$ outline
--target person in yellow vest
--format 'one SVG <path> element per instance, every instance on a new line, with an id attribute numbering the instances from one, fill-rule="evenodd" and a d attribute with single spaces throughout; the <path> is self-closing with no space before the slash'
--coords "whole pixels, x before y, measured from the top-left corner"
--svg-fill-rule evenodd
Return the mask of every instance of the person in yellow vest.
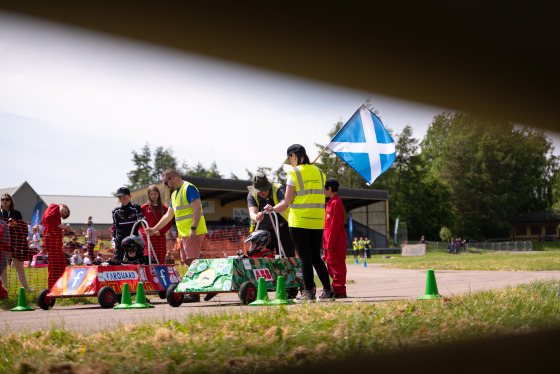
<path id="1" fill-rule="evenodd" d="M 363 238 L 364 237 L 360 237 L 359 241 L 358 242 L 359 253 L 361 256 L 364 255 L 365 242 Z"/>
<path id="2" fill-rule="evenodd" d="M 252 222 L 251 233 L 259 222 L 258 229 L 269 231 L 271 235 L 271 242 L 269 246 L 276 254 L 279 254 L 278 240 L 271 221 L 274 217 L 269 214 L 262 213 L 268 206 L 273 207 L 285 198 L 285 188 L 280 184 L 274 183 L 270 183 L 264 173 L 257 173 L 252 178 L 252 184 L 247 187 L 249 191 L 247 197 L 247 201 L 250 218 Z M 288 222 L 289 208 L 283 212 L 277 214 L 280 238 L 284 252 L 287 257 L 294 257 L 295 253 L 294 246 L 290 235 Z M 275 226 L 277 221 L 274 221 Z"/>
<path id="3" fill-rule="evenodd" d="M 170 207 L 155 226 L 146 230 L 149 235 L 153 235 L 168 223 L 175 217 L 177 227 L 180 241 L 180 260 L 187 265 L 191 264 L 193 260 L 199 258 L 203 241 L 207 230 L 202 208 L 200 196 L 197 188 L 192 184 L 182 179 L 176 170 L 172 169 L 168 169 L 162 174 L 162 179 L 165 186 L 173 190 L 170 200 Z M 190 294 L 185 296 L 184 302 L 196 302 L 200 301 L 200 294 Z M 207 301 L 211 300 L 217 293 L 208 293 L 203 300 Z"/>
<path id="4" fill-rule="evenodd" d="M 359 247 L 358 238 L 356 237 L 354 237 L 354 239 L 352 243 L 353 247 L 355 261 L 356 260 L 358 259 L 359 251 Z"/>
<path id="5" fill-rule="evenodd" d="M 325 301 L 334 300 L 330 285 L 330 280 L 327 268 L 321 257 L 321 249 L 325 217 L 325 194 L 324 190 L 326 177 L 320 169 L 310 163 L 304 147 L 298 144 L 292 144 L 287 151 L 288 158 L 287 160 L 292 167 L 287 173 L 286 194 L 284 200 L 273 207 L 268 207 L 267 211 L 283 212 L 289 205 L 290 209 L 288 222 L 291 236 L 297 253 L 300 258 L 304 285 L 303 295 L 297 300 L 301 302 L 315 302 L 314 268 L 323 286 L 323 292 L 319 297 L 319 301 Z"/>
<path id="6" fill-rule="evenodd" d="M 365 247 L 365 257 L 370 258 L 371 258 L 371 241 L 367 238 L 369 237 L 365 237 L 364 241 Z"/>

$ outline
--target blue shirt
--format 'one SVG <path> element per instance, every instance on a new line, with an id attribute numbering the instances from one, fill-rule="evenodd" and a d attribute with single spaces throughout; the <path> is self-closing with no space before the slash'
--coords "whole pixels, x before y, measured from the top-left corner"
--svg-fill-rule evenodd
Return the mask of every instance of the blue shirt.
<path id="1" fill-rule="evenodd" d="M 200 199 L 200 196 L 198 191 L 193 185 L 189 185 L 187 189 L 187 191 L 186 195 L 188 203 L 190 204 L 193 200 Z M 186 184 L 183 184 L 177 193 L 182 193 L 182 190 L 185 185 Z M 173 208 L 173 201 L 170 201 L 169 208 Z"/>

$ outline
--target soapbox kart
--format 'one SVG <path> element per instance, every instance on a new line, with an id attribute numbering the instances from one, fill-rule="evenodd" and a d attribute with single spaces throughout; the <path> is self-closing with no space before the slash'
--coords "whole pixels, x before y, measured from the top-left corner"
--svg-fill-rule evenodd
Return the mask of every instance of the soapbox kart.
<path id="1" fill-rule="evenodd" d="M 280 254 L 273 258 L 249 258 L 243 253 L 225 258 L 201 259 L 193 261 L 184 277 L 179 284 L 172 284 L 167 290 L 167 303 L 174 307 L 180 306 L 183 302 L 185 294 L 215 293 L 228 293 L 237 292 L 242 304 L 249 304 L 257 299 L 257 286 L 259 278 L 264 277 L 267 291 L 275 291 L 278 277 L 283 275 L 285 284 L 287 297 L 291 299 L 296 297 L 303 283 L 301 268 L 299 258 L 285 256 L 282 246 L 278 229 L 278 218 L 273 212 L 275 220 L 271 220 L 278 240 Z M 253 233 L 257 232 L 258 226 Z"/>
<path id="2" fill-rule="evenodd" d="M 67 267 L 62 275 L 51 289 L 43 289 L 38 296 L 38 304 L 40 308 L 47 310 L 53 307 L 57 298 L 88 297 L 97 297 L 99 303 L 102 308 L 112 308 L 121 298 L 124 284 L 128 283 L 132 295 L 136 292 L 139 282 L 143 283 L 145 294 L 156 294 L 162 299 L 166 298 L 168 287 L 172 284 L 177 284 L 181 278 L 174 265 L 158 265 L 156 256 L 151 257 L 154 251 L 148 236 L 148 265 L 111 265 L 107 264 L 86 266 L 75 266 Z M 133 228 L 132 233 L 137 223 L 142 223 L 146 229 L 148 224 L 142 220 L 137 222 Z M 156 264 L 151 264 L 153 259 Z"/>

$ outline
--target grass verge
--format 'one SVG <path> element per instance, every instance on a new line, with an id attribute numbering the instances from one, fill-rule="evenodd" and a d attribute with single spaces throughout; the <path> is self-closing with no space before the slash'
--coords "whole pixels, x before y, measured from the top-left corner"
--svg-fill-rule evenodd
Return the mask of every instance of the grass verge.
<path id="1" fill-rule="evenodd" d="M 254 313 L 241 312 L 191 316 L 181 320 L 159 321 L 120 328 L 114 331 L 85 335 L 58 328 L 28 333 L 13 333 L 0 337 L 0 373 L 28 372 L 116 372 L 139 373 L 149 372 L 166 373 L 245 373 L 266 371 L 347 358 L 359 354 L 374 354 L 404 351 L 413 348 L 467 341 L 487 337 L 550 329 L 560 326 L 560 282 L 547 281 L 492 291 L 480 292 L 428 301 L 402 301 L 374 304 L 356 303 L 350 304 L 338 302 L 326 304 L 299 305 L 288 307 L 265 307 Z"/>

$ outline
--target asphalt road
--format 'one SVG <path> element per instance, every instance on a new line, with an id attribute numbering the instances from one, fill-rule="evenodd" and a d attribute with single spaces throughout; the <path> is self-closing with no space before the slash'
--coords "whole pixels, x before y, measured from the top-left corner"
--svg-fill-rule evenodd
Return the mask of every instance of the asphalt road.
<path id="1" fill-rule="evenodd" d="M 47 329 L 57 326 L 85 333 L 93 333 L 139 322 L 156 321 L 180 320 L 190 315 L 208 313 L 251 312 L 260 308 L 241 305 L 236 293 L 224 293 L 217 296 L 209 302 L 202 301 L 198 303 L 184 304 L 176 308 L 170 307 L 166 302 L 153 295 L 149 297 L 156 308 L 129 310 L 102 309 L 99 305 L 55 306 L 47 311 L 40 309 L 28 312 L 0 311 L 0 334 L 17 331 L 31 332 L 40 329 Z M 421 270 L 387 269 L 374 264 L 367 267 L 352 264 L 348 266 L 348 280 L 347 291 L 350 298 L 336 300 L 337 303 L 368 302 L 381 302 L 407 299 L 412 300 L 425 294 L 427 271 Z M 498 289 L 519 284 L 528 283 L 538 279 L 560 279 L 560 271 L 521 272 L 501 271 L 436 271 L 435 275 L 439 293 L 444 296 L 449 296 L 483 290 Z M 274 299 L 274 293 L 270 292 L 269 297 Z M 289 308 L 298 308 L 296 304 Z"/>

